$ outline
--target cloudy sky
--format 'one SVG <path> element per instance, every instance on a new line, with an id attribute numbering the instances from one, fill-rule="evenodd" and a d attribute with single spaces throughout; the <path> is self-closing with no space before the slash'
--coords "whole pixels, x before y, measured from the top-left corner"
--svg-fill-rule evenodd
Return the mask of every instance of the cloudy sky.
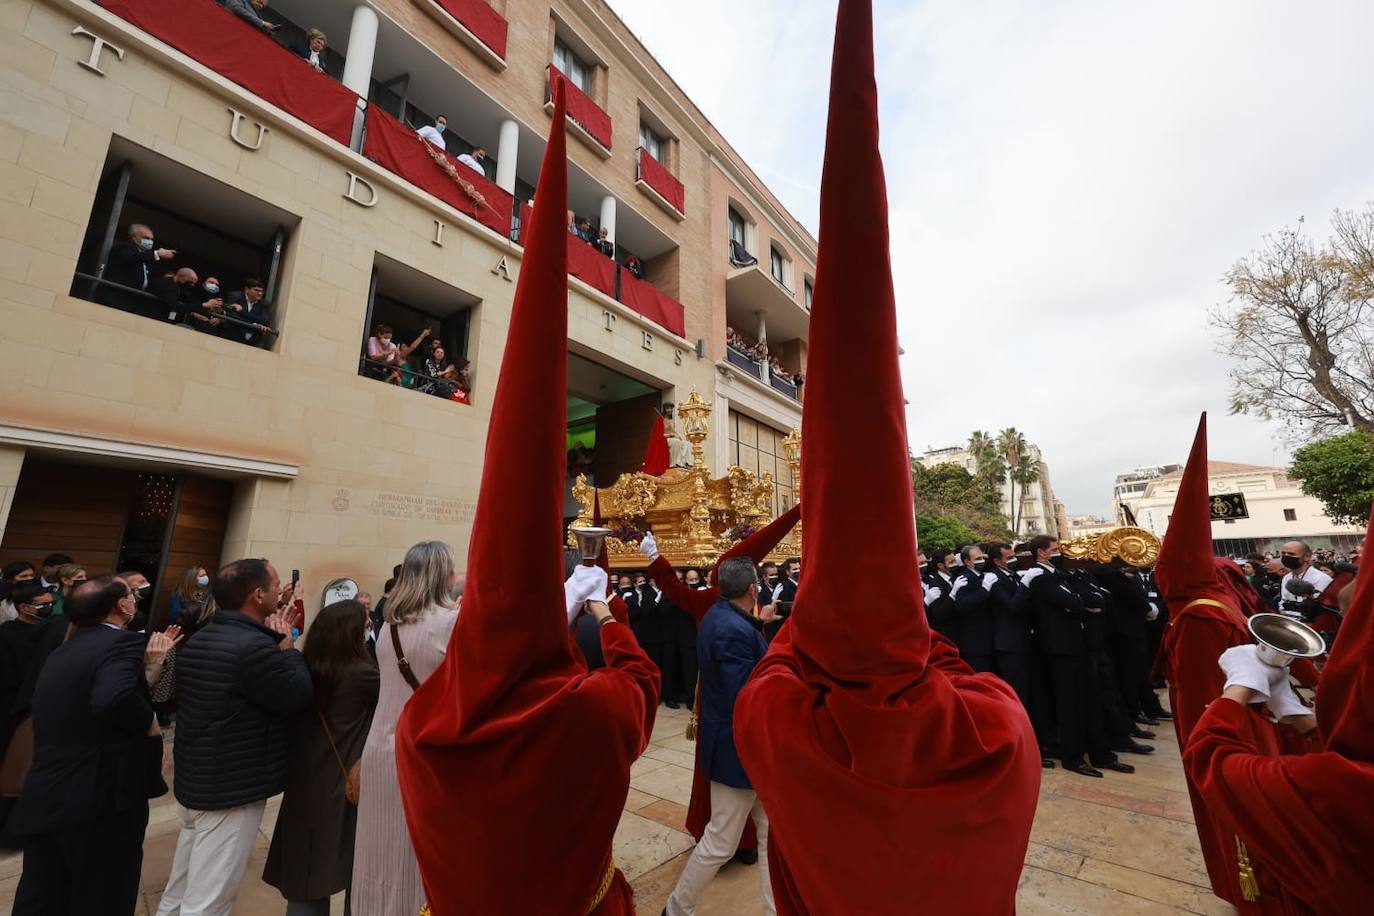
<path id="1" fill-rule="evenodd" d="M 1226 369 L 1205 311 L 1226 298 L 1220 275 L 1268 233 L 1303 216 L 1316 235 L 1326 236 L 1329 212 L 1374 200 L 1374 123 L 1368 101 L 1374 5 L 1366 0 L 1166 0 L 1132 5 L 1082 0 L 875 0 L 883 154 L 887 173 L 911 445 L 917 450 L 963 443 L 971 430 L 1017 426 L 1044 450 L 1056 491 L 1071 513 L 1107 513 L 1114 476 L 1135 466 L 1184 460 L 1199 410 L 1209 409 L 1213 459 L 1283 464 L 1290 452 L 1275 428 L 1250 417 L 1226 417 Z M 794 214 L 815 232 L 834 12 L 834 0 L 609 0 L 633 30 Z"/>

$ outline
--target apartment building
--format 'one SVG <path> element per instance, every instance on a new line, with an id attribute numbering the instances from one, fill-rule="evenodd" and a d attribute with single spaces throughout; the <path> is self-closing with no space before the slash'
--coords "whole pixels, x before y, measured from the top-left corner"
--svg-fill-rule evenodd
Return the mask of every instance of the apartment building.
<path id="1" fill-rule="evenodd" d="M 138 568 L 156 582 L 158 610 L 183 569 L 236 556 L 269 556 L 283 572 L 297 567 L 311 592 L 343 575 L 376 592 L 407 546 L 428 537 L 449 541 L 465 559 L 491 403 L 521 261 L 520 231 L 538 200 L 538 171 L 550 126 L 549 81 L 559 72 L 570 82 L 570 215 L 608 243 L 603 250 L 569 234 L 569 468 L 605 485 L 639 466 L 657 410 L 695 389 L 714 403 L 708 460 L 719 475 L 731 464 L 775 474 L 779 511 L 795 500 L 779 442 L 799 421 L 815 243 L 605 3 L 591 0 L 381 0 L 363 3 L 279 0 L 262 13 L 273 31 L 240 19 L 208 0 L 15 0 L 3 8 L 0 126 L 0 349 L 0 563 L 61 550 L 95 570 Z M 435 342 L 468 381 L 428 372 Z M 416 135 L 444 118 L 443 150 Z M 410 357 L 389 363 L 379 324 Z M 728 325 L 750 346 L 726 347 Z"/>
<path id="2" fill-rule="evenodd" d="M 1016 484 L 1014 495 L 1009 476 L 1004 477 L 999 487 L 1002 512 L 1010 523 L 1013 519 L 1013 498 L 1019 505 L 1017 537 L 1030 537 L 1040 534 L 1061 537 L 1068 518 L 1063 504 L 1055 496 L 1048 467 L 1038 446 L 1029 444 L 1027 454 L 1038 470 L 1038 479 L 1026 486 Z M 963 467 L 971 474 L 976 472 L 977 462 L 972 453 L 961 445 L 928 450 L 914 458 L 927 468 L 942 464 L 951 463 Z"/>

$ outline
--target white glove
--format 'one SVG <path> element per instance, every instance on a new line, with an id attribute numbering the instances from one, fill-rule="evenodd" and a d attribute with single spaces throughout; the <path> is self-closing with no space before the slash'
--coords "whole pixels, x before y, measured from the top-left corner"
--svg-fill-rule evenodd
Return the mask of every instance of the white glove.
<path id="1" fill-rule="evenodd" d="M 643 536 L 639 544 L 639 549 L 651 563 L 657 559 L 659 554 L 656 541 L 651 532 L 646 532 Z"/>
<path id="2" fill-rule="evenodd" d="M 951 590 L 951 597 L 956 596 L 959 590 L 967 583 L 967 579 L 961 576 L 954 581 Z"/>
<path id="3" fill-rule="evenodd" d="M 926 601 L 933 602 L 938 600 L 942 597 L 943 593 L 942 589 L 938 587 L 931 587 L 928 592 L 926 597 Z"/>
<path id="4" fill-rule="evenodd" d="M 1256 692 L 1260 696 L 1252 699 L 1251 703 L 1266 702 L 1269 698 L 1274 685 L 1279 677 L 1286 678 L 1286 671 L 1265 664 L 1258 658 L 1256 645 L 1245 645 L 1228 648 L 1220 657 L 1218 663 L 1227 676 L 1224 687 L 1243 686 Z"/>
<path id="5" fill-rule="evenodd" d="M 585 566 L 579 564 L 565 583 L 565 591 L 566 609 L 569 627 L 573 623 L 578 613 L 589 600 L 604 600 L 608 583 L 606 571 L 597 566 Z"/>
<path id="6" fill-rule="evenodd" d="M 1296 716 L 1313 715 L 1314 711 L 1303 703 L 1293 689 L 1285 672 L 1285 677 L 1273 687 L 1267 706 L 1270 712 L 1276 720 L 1282 721 L 1285 717 Z"/>
<path id="7" fill-rule="evenodd" d="M 1150 609 L 1146 616 L 1146 620 L 1152 622 L 1159 618 L 1160 610 L 1159 605 L 1151 604 Z"/>

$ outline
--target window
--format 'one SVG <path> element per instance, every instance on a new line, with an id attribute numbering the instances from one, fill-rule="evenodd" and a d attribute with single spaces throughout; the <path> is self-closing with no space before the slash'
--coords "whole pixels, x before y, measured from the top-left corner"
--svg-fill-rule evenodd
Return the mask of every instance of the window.
<path id="1" fill-rule="evenodd" d="M 790 508 L 795 502 L 790 471 L 782 443 L 787 434 L 731 409 L 728 418 L 729 452 L 732 463 L 761 477 L 764 472 L 771 472 L 774 484 L 774 502 L 772 510 L 775 517 Z"/>
<path id="2" fill-rule="evenodd" d="M 780 251 L 775 247 L 770 246 L 770 271 L 773 279 L 783 286 L 787 287 L 786 268 L 786 260 Z"/>
<path id="3" fill-rule="evenodd" d="M 657 134 L 648 125 L 641 121 L 639 129 L 639 144 L 644 149 L 658 162 L 663 163 L 664 140 Z"/>
<path id="4" fill-rule="evenodd" d="M 1283 510 L 1284 520 L 1289 522 L 1293 522 L 1297 520 L 1297 517 L 1295 509 L 1288 508 Z"/>
<path id="5" fill-rule="evenodd" d="M 591 88 L 591 68 L 559 38 L 555 38 L 553 65 L 570 79 L 572 83 L 585 93 L 590 94 Z"/>
<path id="6" fill-rule="evenodd" d="M 813 289 L 813 283 L 809 278 L 804 281 L 804 303 L 806 310 L 811 311 L 814 292 Z"/>
<path id="7" fill-rule="evenodd" d="M 743 248 L 747 247 L 746 242 L 746 224 L 744 218 L 736 211 L 734 207 L 730 207 L 728 211 L 729 231 L 729 237 L 732 242 Z"/>

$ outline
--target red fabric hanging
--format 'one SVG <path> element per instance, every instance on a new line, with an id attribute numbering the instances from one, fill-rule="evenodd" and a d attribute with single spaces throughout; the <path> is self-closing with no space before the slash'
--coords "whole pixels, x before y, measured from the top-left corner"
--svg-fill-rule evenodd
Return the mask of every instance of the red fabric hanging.
<path id="1" fill-rule="evenodd" d="M 685 189 L 682 183 L 645 149 L 641 147 L 639 151 L 639 177 L 678 211 L 685 214 Z"/>
<path id="2" fill-rule="evenodd" d="M 467 568 L 467 586 L 445 660 L 409 699 L 396 728 L 397 767 L 407 821 L 431 909 L 438 916 L 495 913 L 593 913 L 602 916 L 634 916 L 633 893 L 612 860 L 612 841 L 628 792 L 630 766 L 649 742 L 658 701 L 659 674 L 623 623 L 607 623 L 600 632 L 606 667 L 589 673 L 568 631 L 564 602 L 562 520 L 566 441 L 567 279 L 564 213 L 567 191 L 564 91 L 556 82 L 553 128 L 540 172 L 540 206 L 529 233 L 495 394 Z"/>
<path id="3" fill-rule="evenodd" d="M 636 277 L 626 269 L 620 268 L 620 301 L 632 310 L 665 328 L 680 337 L 685 336 L 685 309 L 683 305 L 665 294 L 648 281 Z"/>
<path id="4" fill-rule="evenodd" d="M 460 163 L 452 155 L 429 144 L 394 117 L 374 104 L 369 104 L 363 152 L 365 156 L 424 191 L 465 213 L 504 236 L 509 234 L 513 197 L 483 175 Z M 427 147 L 442 156 L 454 167 L 461 178 L 472 185 L 485 200 L 480 204 L 459 187 L 433 159 Z"/>
<path id="5" fill-rule="evenodd" d="M 430 0 L 470 32 L 504 61 L 506 54 L 508 22 L 484 0 Z"/>
<path id="6" fill-rule="evenodd" d="M 656 419 L 647 444 L 645 456 L 642 466 L 642 473 L 657 477 L 662 475 L 668 469 L 670 457 L 666 438 L 663 418 L 659 415 Z"/>
<path id="7" fill-rule="evenodd" d="M 235 83 L 303 121 L 345 146 L 349 144 L 358 96 L 331 77 L 321 73 L 260 30 L 208 0 L 101 0 L 99 6 L 163 41 Z"/>
<path id="8" fill-rule="evenodd" d="M 610 116 L 564 74 L 551 64 L 548 68 L 550 79 L 556 74 L 565 80 L 567 87 L 567 115 L 604 147 L 609 151 L 612 146 L 612 121 Z"/>
<path id="9" fill-rule="evenodd" d="M 580 238 L 567 233 L 565 228 L 568 273 L 614 299 L 616 291 L 616 263 L 597 249 Z"/>

